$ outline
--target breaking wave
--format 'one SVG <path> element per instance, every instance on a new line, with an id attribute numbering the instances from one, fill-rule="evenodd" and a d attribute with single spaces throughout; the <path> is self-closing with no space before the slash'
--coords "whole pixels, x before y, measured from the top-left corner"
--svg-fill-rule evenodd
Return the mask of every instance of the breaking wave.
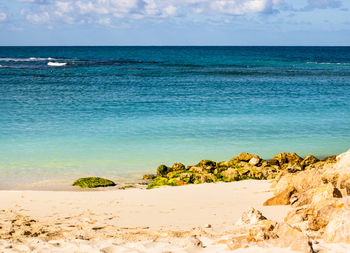
<path id="1" fill-rule="evenodd" d="M 48 62 L 47 65 L 50 66 L 58 67 L 65 66 L 68 64 L 64 62 L 63 63 L 57 62 Z"/>

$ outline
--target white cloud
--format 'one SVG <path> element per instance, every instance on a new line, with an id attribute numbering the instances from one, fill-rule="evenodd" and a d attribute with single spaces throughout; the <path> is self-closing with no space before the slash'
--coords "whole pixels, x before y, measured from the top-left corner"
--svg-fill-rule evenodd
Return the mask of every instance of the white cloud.
<path id="1" fill-rule="evenodd" d="M 259 13 L 270 13 L 277 9 L 284 0 L 166 0 L 168 1 L 160 0 L 77 0 L 19 0 L 26 3 L 27 8 L 25 12 L 26 18 L 31 22 L 37 24 L 49 22 L 58 19 L 67 23 L 81 23 L 87 20 L 99 24 L 109 24 L 113 23 L 113 19 L 127 19 L 158 18 L 162 19 L 172 17 L 180 16 L 203 15 L 241 15 Z M 34 5 L 39 4 L 40 8 L 36 8 Z M 338 1 L 336 0 L 320 0 L 323 1 Z"/>
<path id="2" fill-rule="evenodd" d="M 169 16 L 175 16 L 177 13 L 177 8 L 172 5 L 170 5 L 165 8 L 164 9 L 163 15 L 166 17 Z"/>
<path id="3" fill-rule="evenodd" d="M 98 24 L 103 25 L 111 25 L 111 19 L 109 18 L 101 18 L 98 20 Z"/>
<path id="4" fill-rule="evenodd" d="M 72 11 L 73 9 L 72 3 L 69 2 L 57 1 L 55 4 L 59 12 L 64 13 L 66 13 Z"/>
<path id="5" fill-rule="evenodd" d="M 36 14 L 38 13 L 27 14 L 26 17 L 27 20 L 35 24 L 47 23 L 49 21 L 50 17 L 48 12 L 42 12 L 44 13 Z"/>

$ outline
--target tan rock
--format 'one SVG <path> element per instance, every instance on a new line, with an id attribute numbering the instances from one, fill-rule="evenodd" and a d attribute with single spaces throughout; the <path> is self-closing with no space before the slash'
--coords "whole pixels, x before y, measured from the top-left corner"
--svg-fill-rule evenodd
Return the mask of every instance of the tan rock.
<path id="1" fill-rule="evenodd" d="M 233 160 L 243 161 L 248 162 L 253 158 L 259 159 L 260 162 L 260 157 L 256 155 L 249 154 L 249 153 L 244 152 L 240 154 L 232 159 Z"/>
<path id="2" fill-rule="evenodd" d="M 295 153 L 279 153 L 281 154 L 277 154 L 273 159 L 278 161 L 279 165 L 282 168 L 280 169 L 285 169 L 289 167 L 291 167 L 296 164 L 300 165 L 303 160 L 302 158 Z"/>
<path id="3" fill-rule="evenodd" d="M 252 208 L 250 208 L 242 214 L 240 218 L 236 223 L 237 226 L 258 224 L 259 221 L 266 220 L 266 218 L 260 211 L 255 209 L 251 207 Z"/>
<path id="4" fill-rule="evenodd" d="M 342 198 L 342 195 L 340 191 L 331 184 L 326 184 L 328 185 L 322 185 L 314 190 L 311 204 L 314 205 L 316 205 L 321 202 L 323 202 L 327 200 L 330 200 L 334 198 Z"/>
<path id="5" fill-rule="evenodd" d="M 312 155 L 308 155 L 310 156 L 305 157 L 301 163 L 301 166 L 304 168 L 316 163 L 320 161 L 319 159 Z"/>
<path id="6" fill-rule="evenodd" d="M 344 242 L 345 243 L 350 243 L 350 210 L 348 209 L 347 209 L 340 212 L 335 215 L 334 214 L 325 229 L 325 231 L 323 237 L 327 242 L 336 243 Z"/>
<path id="7" fill-rule="evenodd" d="M 309 253 L 313 253 L 312 245 L 310 242 L 310 240 L 301 230 L 286 223 L 278 223 L 274 229 L 274 233 L 278 235 L 278 239 L 272 240 L 270 243 L 276 247 L 289 248 L 296 251 L 300 252 Z"/>
<path id="8" fill-rule="evenodd" d="M 249 160 L 249 164 L 252 164 L 254 166 L 258 165 L 260 161 L 260 158 L 258 157 L 254 157 Z"/>
<path id="9" fill-rule="evenodd" d="M 331 218 L 334 214 L 339 212 L 340 210 L 337 206 L 336 202 L 332 201 L 325 201 L 322 205 L 314 206 L 313 206 L 309 209 L 305 210 L 306 213 L 307 211 L 308 229 L 310 229 L 316 231 L 318 231 L 325 228 L 328 224 L 330 222 Z"/>
<path id="10" fill-rule="evenodd" d="M 291 197 L 296 191 L 294 187 L 288 187 L 288 188 L 269 199 L 262 204 L 265 206 L 282 205 L 287 205 L 291 204 L 290 201 Z"/>

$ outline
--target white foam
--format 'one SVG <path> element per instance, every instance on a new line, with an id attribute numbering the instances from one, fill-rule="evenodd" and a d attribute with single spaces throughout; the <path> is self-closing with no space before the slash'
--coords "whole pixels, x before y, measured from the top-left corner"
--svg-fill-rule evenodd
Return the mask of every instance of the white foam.
<path id="1" fill-rule="evenodd" d="M 59 67 L 67 65 L 67 63 L 62 62 L 64 63 L 54 62 L 48 62 L 47 64 L 48 66 L 52 66 Z"/>
<path id="2" fill-rule="evenodd" d="M 6 57 L 4 58 L 0 58 L 0 62 L 1 61 L 11 62 L 9 61 L 18 62 L 23 62 L 38 61 L 42 61 L 53 60 L 55 59 L 50 57 L 46 58 L 35 57 L 25 58 L 10 58 Z"/>
<path id="3" fill-rule="evenodd" d="M 338 63 L 324 62 L 307 62 L 307 64 L 313 64 L 328 65 L 350 65 L 350 63 Z"/>

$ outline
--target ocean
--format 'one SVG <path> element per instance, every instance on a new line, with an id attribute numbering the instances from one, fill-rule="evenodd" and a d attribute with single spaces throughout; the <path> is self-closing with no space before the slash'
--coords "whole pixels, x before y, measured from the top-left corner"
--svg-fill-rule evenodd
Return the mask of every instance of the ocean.
<path id="1" fill-rule="evenodd" d="M 155 172 L 157 165 L 178 162 L 194 164 L 203 159 L 228 160 L 243 151 L 257 154 L 267 159 L 281 152 L 295 152 L 302 156 L 313 154 L 320 157 L 341 153 L 350 148 L 350 47 L 0 47 L 0 189 L 7 189 L 25 183 L 36 183 L 48 180 L 74 178 L 93 175 L 116 178 L 137 178 L 146 173 Z"/>

